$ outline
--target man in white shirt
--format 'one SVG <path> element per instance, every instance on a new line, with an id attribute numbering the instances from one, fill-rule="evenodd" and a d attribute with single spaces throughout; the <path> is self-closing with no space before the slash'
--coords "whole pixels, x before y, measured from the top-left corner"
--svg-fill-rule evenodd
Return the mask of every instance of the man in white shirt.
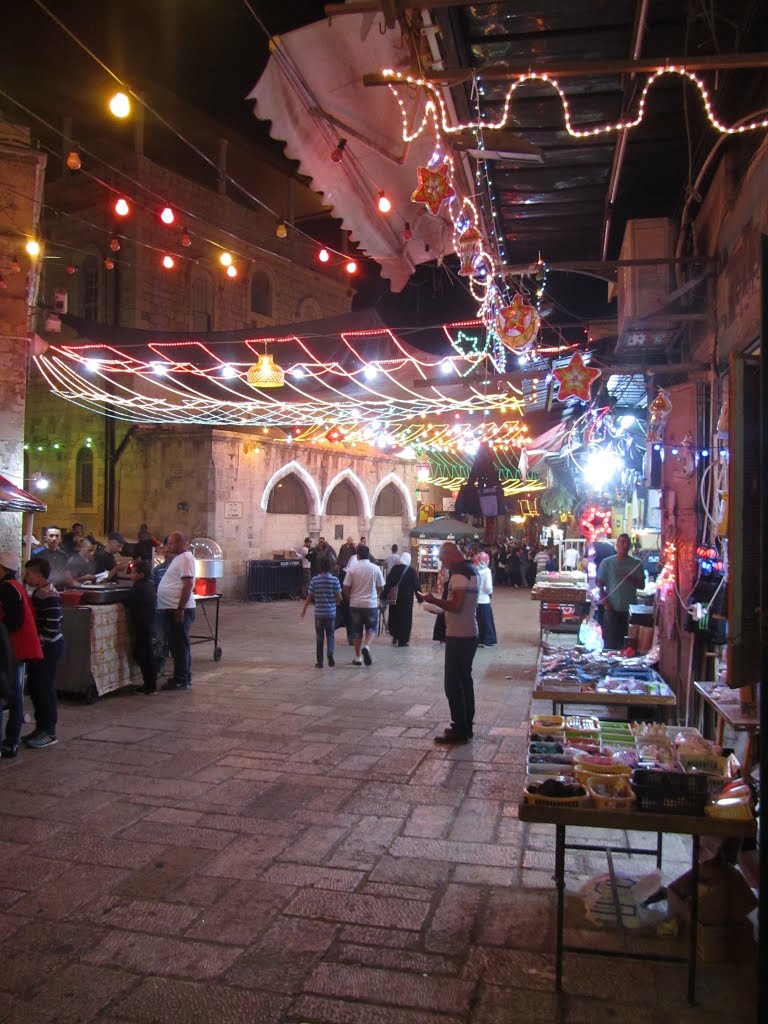
<path id="1" fill-rule="evenodd" d="M 394 566 L 400 563 L 400 556 L 398 552 L 398 544 L 393 544 L 391 548 L 391 553 L 387 555 L 384 561 L 384 575 L 386 577 Z"/>
<path id="2" fill-rule="evenodd" d="M 343 583 L 343 593 L 349 604 L 349 613 L 351 625 L 350 632 L 354 645 L 355 655 L 352 664 L 358 666 L 364 663 L 367 667 L 373 664 L 369 646 L 378 622 L 379 596 L 384 584 L 384 578 L 380 568 L 371 560 L 368 546 L 360 545 L 357 549 L 357 558 L 353 565 L 348 564 Z"/>
<path id="3" fill-rule="evenodd" d="M 478 644 L 478 629 L 476 615 L 478 595 L 478 573 L 454 543 L 446 542 L 440 549 L 440 561 L 450 573 L 447 599 L 438 598 L 432 594 L 423 594 L 424 601 L 440 608 L 445 612 L 446 630 L 444 686 L 451 714 L 451 724 L 442 734 L 434 737 L 437 744 L 463 744 L 472 738 L 475 707 L 472 665 Z"/>
<path id="4" fill-rule="evenodd" d="M 184 536 L 177 531 L 168 536 L 165 546 L 166 558 L 170 563 L 157 588 L 157 607 L 165 617 L 169 649 L 174 661 L 173 677 L 161 686 L 162 690 L 191 689 L 191 655 L 189 635 L 195 616 L 195 601 L 193 593 L 195 578 L 195 562 Z"/>

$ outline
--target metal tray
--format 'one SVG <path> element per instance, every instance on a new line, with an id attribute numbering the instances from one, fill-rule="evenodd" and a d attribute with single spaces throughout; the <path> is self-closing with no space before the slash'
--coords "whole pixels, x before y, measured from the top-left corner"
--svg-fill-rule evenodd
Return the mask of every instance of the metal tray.
<path id="1" fill-rule="evenodd" d="M 96 584 L 82 587 L 82 604 L 99 605 L 124 602 L 131 589 L 130 586 L 119 584 Z"/>

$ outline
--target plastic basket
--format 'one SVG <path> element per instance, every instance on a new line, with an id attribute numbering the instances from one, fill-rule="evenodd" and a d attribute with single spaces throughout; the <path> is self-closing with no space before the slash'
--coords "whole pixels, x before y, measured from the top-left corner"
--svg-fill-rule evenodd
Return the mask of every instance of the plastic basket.
<path id="1" fill-rule="evenodd" d="M 619 794 L 628 789 L 626 777 L 619 776 L 589 775 L 584 780 L 588 793 L 596 808 L 603 810 L 629 810 L 636 801 L 636 795 L 631 791 L 623 796 Z M 595 787 L 598 783 L 602 786 L 606 786 L 616 790 L 611 795 L 604 795 L 597 792 Z"/>
<path id="2" fill-rule="evenodd" d="M 564 727 L 564 720 L 563 716 L 557 715 L 542 715 L 531 718 L 531 731 L 543 735 L 549 735 L 562 734 Z"/>
<path id="3" fill-rule="evenodd" d="M 709 784 L 706 775 L 638 769 L 632 774 L 632 785 L 637 797 L 637 805 L 639 810 L 694 815 L 702 815 L 709 798 Z"/>
<path id="4" fill-rule="evenodd" d="M 705 813 L 709 816 L 715 818 L 747 821 L 752 820 L 753 816 L 749 800 L 736 803 L 730 806 L 724 806 L 714 803 L 707 804 L 705 807 Z"/>
<path id="5" fill-rule="evenodd" d="M 530 792 L 528 786 L 529 782 L 534 785 L 534 780 L 526 780 L 526 785 L 524 789 L 524 796 L 526 804 L 556 808 L 573 807 L 579 807 L 585 805 L 590 798 L 586 791 L 582 796 L 566 797 L 556 797 L 546 796 Z M 570 779 L 564 779 L 564 781 L 573 781 Z"/>
<path id="6" fill-rule="evenodd" d="M 710 753 L 684 753 L 681 748 L 678 752 L 678 759 L 682 769 L 686 772 L 698 772 L 725 777 L 728 759 L 722 756 Z"/>

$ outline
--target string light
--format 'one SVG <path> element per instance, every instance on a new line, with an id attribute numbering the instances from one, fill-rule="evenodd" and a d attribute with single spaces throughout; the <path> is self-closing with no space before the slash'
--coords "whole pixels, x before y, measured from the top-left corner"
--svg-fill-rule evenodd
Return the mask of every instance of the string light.
<path id="1" fill-rule="evenodd" d="M 119 197 L 114 204 L 114 211 L 117 216 L 124 217 L 130 213 L 130 205 L 124 197 Z"/>
<path id="2" fill-rule="evenodd" d="M 163 208 L 160 214 L 160 218 L 163 223 L 167 225 L 173 224 L 175 219 L 175 215 L 173 210 L 169 205 Z"/>
<path id="3" fill-rule="evenodd" d="M 223 251 L 219 256 L 219 260 L 222 266 L 228 267 L 233 263 L 233 258 L 231 254 L 227 251 Z"/>
<path id="4" fill-rule="evenodd" d="M 347 142 L 345 138 L 340 138 L 336 147 L 332 150 L 330 155 L 333 163 L 339 163 L 343 160 L 343 155 Z"/>
<path id="5" fill-rule="evenodd" d="M 76 151 L 73 150 L 68 153 L 65 161 L 68 169 L 72 171 L 77 171 L 81 169 L 82 164 L 80 156 Z"/>
<path id="6" fill-rule="evenodd" d="M 162 264 L 165 269 L 172 269 L 175 265 L 174 258 L 170 255 L 166 254 L 162 260 Z"/>
<path id="7" fill-rule="evenodd" d="M 353 275 L 357 272 L 357 263 L 353 260 L 349 260 L 346 264 L 345 269 L 348 274 Z"/>
<path id="8" fill-rule="evenodd" d="M 391 202 L 382 190 L 379 195 L 378 204 L 378 208 L 381 213 L 386 214 L 390 212 L 392 207 Z"/>
<path id="9" fill-rule="evenodd" d="M 238 275 L 238 271 L 236 266 L 233 264 L 227 265 L 226 272 L 227 276 L 231 279 L 235 279 Z"/>
<path id="10" fill-rule="evenodd" d="M 288 231 L 287 225 L 282 221 L 277 224 L 275 231 L 276 237 L 280 239 L 286 238 Z"/>
<path id="11" fill-rule="evenodd" d="M 34 258 L 38 256 L 40 252 L 40 246 L 38 242 L 34 239 L 30 239 L 25 245 L 25 249 L 27 253 L 30 257 Z"/>
<path id="12" fill-rule="evenodd" d="M 111 97 L 109 104 L 109 108 L 114 117 L 121 119 L 128 117 L 131 111 L 131 103 L 129 98 L 124 92 L 118 92 Z"/>
<path id="13" fill-rule="evenodd" d="M 327 249 L 321 248 L 318 253 L 318 260 L 322 263 L 327 263 L 330 259 L 330 255 Z"/>

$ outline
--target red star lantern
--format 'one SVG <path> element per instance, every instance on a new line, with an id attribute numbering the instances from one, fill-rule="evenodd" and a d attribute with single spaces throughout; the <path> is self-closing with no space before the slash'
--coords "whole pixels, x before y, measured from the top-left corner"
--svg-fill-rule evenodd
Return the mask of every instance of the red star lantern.
<path id="1" fill-rule="evenodd" d="M 328 441 L 332 443 L 339 443 L 344 440 L 344 435 L 338 427 L 335 427 L 328 431 L 328 432 L 325 436 Z"/>
<path id="2" fill-rule="evenodd" d="M 447 179 L 450 169 L 448 163 L 443 163 L 440 167 L 433 169 L 422 167 L 417 168 L 419 187 L 412 193 L 411 201 L 415 203 L 424 203 L 431 214 L 437 216 L 443 202 L 455 195 L 455 191 Z"/>
<path id="3" fill-rule="evenodd" d="M 566 366 L 556 369 L 553 373 L 554 378 L 559 382 L 558 400 L 562 402 L 573 396 L 584 402 L 588 402 L 591 397 L 591 387 L 595 380 L 601 376 L 601 371 L 586 365 L 580 353 L 576 351 Z"/>
<path id="4" fill-rule="evenodd" d="M 517 293 L 510 306 L 505 307 L 500 310 L 497 319 L 497 329 L 500 339 L 505 346 L 514 351 L 519 351 L 525 348 L 535 339 L 539 326 L 539 318 L 536 308 L 526 304 L 521 294 Z"/>

